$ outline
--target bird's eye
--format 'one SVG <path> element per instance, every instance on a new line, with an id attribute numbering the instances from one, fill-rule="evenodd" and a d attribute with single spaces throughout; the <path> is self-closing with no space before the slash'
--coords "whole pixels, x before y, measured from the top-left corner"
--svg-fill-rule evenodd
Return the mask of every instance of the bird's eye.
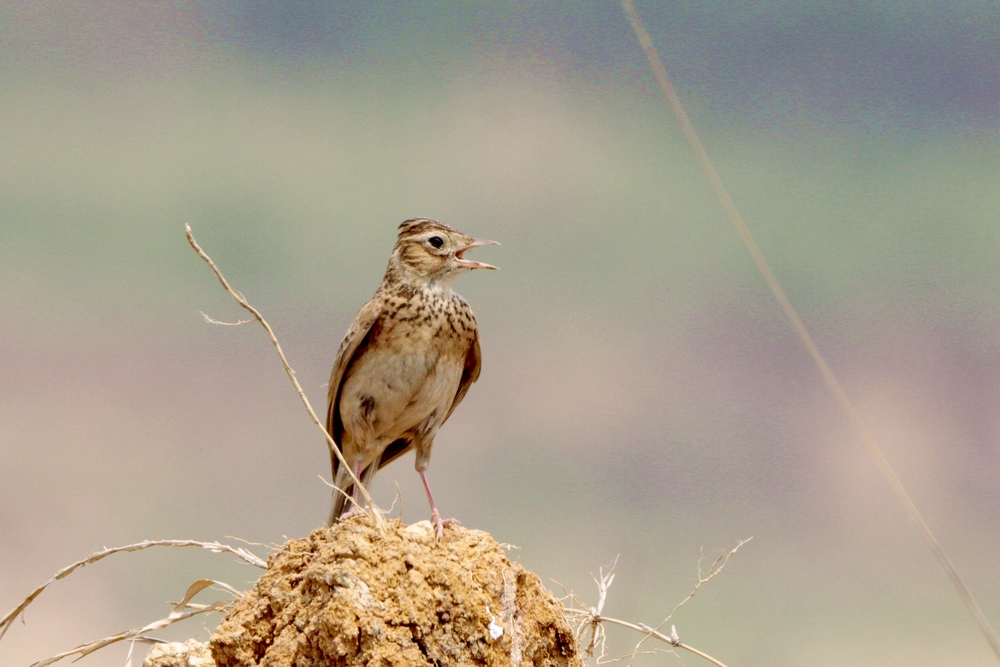
<path id="1" fill-rule="evenodd" d="M 444 244 L 444 240 L 439 236 L 433 236 L 428 239 L 429 244 L 436 249 L 440 249 Z"/>

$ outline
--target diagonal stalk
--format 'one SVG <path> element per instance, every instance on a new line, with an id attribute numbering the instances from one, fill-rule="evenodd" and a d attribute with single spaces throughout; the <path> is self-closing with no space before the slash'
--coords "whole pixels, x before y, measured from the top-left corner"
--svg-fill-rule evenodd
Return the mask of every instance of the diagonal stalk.
<path id="1" fill-rule="evenodd" d="M 759 248 L 718 175 L 669 79 L 664 66 L 634 7 L 633 0 L 620 0 L 623 8 L 634 30 L 655 77 L 698 161 L 737 232 L 779 304 L 808 351 L 828 387 L 874 459 L 891 489 L 976 622 L 998 659 L 1000 659 L 1000 642 L 990 626 L 978 603 L 919 511 L 873 435 L 866 426 L 811 336 Z"/>
<path id="2" fill-rule="evenodd" d="M 190 225 L 185 223 L 187 240 L 196 253 L 208 264 L 226 291 L 239 305 L 252 314 L 265 330 L 277 353 L 285 371 L 292 383 L 312 420 L 325 436 L 331 460 L 337 459 L 348 473 L 356 488 L 360 491 L 368 505 L 376 526 L 381 534 L 385 532 L 385 522 L 368 491 L 360 482 L 347 462 L 340 449 L 318 417 L 296 377 L 295 371 L 291 368 L 271 327 L 256 308 L 249 304 L 245 297 L 233 290 L 212 259 L 203 251 L 194 238 Z"/>

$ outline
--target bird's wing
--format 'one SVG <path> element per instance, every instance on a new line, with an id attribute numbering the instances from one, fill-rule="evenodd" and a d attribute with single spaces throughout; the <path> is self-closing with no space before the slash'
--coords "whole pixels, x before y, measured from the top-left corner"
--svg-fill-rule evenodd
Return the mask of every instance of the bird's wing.
<path id="1" fill-rule="evenodd" d="M 472 344 L 466 356 L 462 375 L 456 395 L 448 412 L 444 421 L 448 419 L 457 406 L 461 403 L 471 386 L 478 378 L 480 374 L 482 361 L 478 333 L 473 339 Z"/>
<path id="2" fill-rule="evenodd" d="M 379 321 L 382 314 L 381 300 L 376 297 L 365 304 L 358 313 L 341 343 L 331 374 L 328 392 L 328 410 L 326 427 L 339 448 L 343 432 L 343 427 L 339 407 L 340 393 L 349 368 L 354 360 L 362 353 L 379 327 Z M 339 462 L 335 460 L 333 464 L 334 475 L 339 467 Z"/>

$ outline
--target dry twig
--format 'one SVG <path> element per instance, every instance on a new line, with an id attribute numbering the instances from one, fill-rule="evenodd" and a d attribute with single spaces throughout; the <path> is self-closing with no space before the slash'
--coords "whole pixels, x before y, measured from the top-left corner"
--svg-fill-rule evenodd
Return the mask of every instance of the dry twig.
<path id="1" fill-rule="evenodd" d="M 95 553 L 60 570 L 47 581 L 36 589 L 0 621 L 0 640 L 17 617 L 50 585 L 56 581 L 64 578 L 80 567 L 96 562 L 116 553 L 140 551 L 147 548 L 159 546 L 174 547 L 200 547 L 216 553 L 231 553 L 249 564 L 266 569 L 266 563 L 258 557 L 245 549 L 215 542 L 205 542 L 190 540 L 148 540 L 143 542 L 120 547 L 108 548 Z"/>
<path id="2" fill-rule="evenodd" d="M 199 311 L 206 323 L 224 326 L 239 326 L 255 321 L 252 319 L 241 319 L 235 322 L 226 322 L 217 320 L 211 317 L 202 311 Z"/>
<path id="3" fill-rule="evenodd" d="M 752 539 L 752 537 L 741 541 L 728 552 L 717 557 L 706 573 L 702 574 L 701 565 L 702 558 L 699 558 L 698 565 L 698 581 L 689 595 L 675 606 L 671 612 L 657 628 L 658 631 L 661 628 L 672 618 L 679 608 L 692 599 L 701 587 L 722 571 L 728 562 L 729 558 L 737 552 L 737 550 Z"/>
<path id="4" fill-rule="evenodd" d="M 265 330 L 277 353 L 284 369 L 297 392 L 312 420 L 325 436 L 331 460 L 331 469 L 335 469 L 336 460 L 344 466 L 356 488 L 359 489 L 369 507 L 376 526 L 381 533 L 385 531 L 384 519 L 364 485 L 357 478 L 334 440 L 318 417 L 296 377 L 295 372 L 290 366 L 272 329 L 257 309 L 250 305 L 244 296 L 236 292 L 230 285 L 214 262 L 200 247 L 193 236 L 190 224 L 185 224 L 186 236 L 189 243 L 194 250 L 210 267 L 226 291 L 239 305 L 252 314 Z M 206 320 L 212 320 L 206 316 Z"/>
<path id="5" fill-rule="evenodd" d="M 643 623 L 634 623 L 602 615 L 603 608 L 607 598 L 607 593 L 615 577 L 613 570 L 617 562 L 617 558 L 606 573 L 601 567 L 598 577 L 593 577 L 598 589 L 598 603 L 594 606 L 589 606 L 576 594 L 568 593 L 564 600 L 568 599 L 571 605 L 565 608 L 566 614 L 576 619 L 576 632 L 581 641 L 589 631 L 590 637 L 585 653 L 589 657 L 596 657 L 596 665 L 603 665 L 619 661 L 625 658 L 608 659 L 606 651 L 606 635 L 603 624 L 607 623 L 636 630 L 644 635 L 627 657 L 633 659 L 644 651 L 640 650 L 645 641 L 652 638 L 693 653 L 719 667 L 726 667 L 722 662 L 703 652 L 680 641 L 675 626 L 671 625 L 670 635 L 663 634 L 660 629 L 667 624 L 681 606 L 693 598 L 701 587 L 722 571 L 731 556 L 750 539 L 740 542 L 728 552 L 719 556 L 712 564 L 706 573 L 702 573 L 700 559 L 698 569 L 698 581 L 689 595 L 676 605 L 667 617 L 655 629 Z"/>

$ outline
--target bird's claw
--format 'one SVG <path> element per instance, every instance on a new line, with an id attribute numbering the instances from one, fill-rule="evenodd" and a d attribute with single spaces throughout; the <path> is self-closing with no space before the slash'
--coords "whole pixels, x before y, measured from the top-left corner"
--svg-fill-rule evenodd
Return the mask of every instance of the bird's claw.
<path id="1" fill-rule="evenodd" d="M 436 542 L 440 542 L 443 537 L 443 531 L 444 527 L 454 525 L 459 526 L 461 525 L 460 521 L 454 518 L 442 519 L 438 511 L 435 509 L 432 514 L 431 522 L 435 529 L 435 538 Z"/>
<path id="2" fill-rule="evenodd" d="M 350 519 L 355 517 L 362 516 L 366 514 L 365 510 L 357 504 L 352 503 L 349 509 L 341 514 L 337 521 L 342 521 Z"/>

